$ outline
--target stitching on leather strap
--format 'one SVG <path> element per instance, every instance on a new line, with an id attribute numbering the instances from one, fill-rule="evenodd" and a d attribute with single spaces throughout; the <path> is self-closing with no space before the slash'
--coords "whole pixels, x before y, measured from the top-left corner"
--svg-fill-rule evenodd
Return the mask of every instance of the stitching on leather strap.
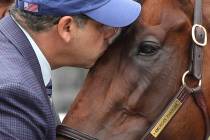
<path id="1" fill-rule="evenodd" d="M 67 138 L 71 140 L 99 140 L 96 138 L 92 137 L 87 134 L 71 128 L 65 125 L 61 124 L 62 125 L 58 125 L 56 129 L 56 134 L 57 136 L 61 136 Z"/>

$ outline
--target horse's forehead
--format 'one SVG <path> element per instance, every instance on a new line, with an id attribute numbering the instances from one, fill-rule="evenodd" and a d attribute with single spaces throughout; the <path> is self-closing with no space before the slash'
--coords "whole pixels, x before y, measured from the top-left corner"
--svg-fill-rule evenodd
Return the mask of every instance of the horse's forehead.
<path id="1" fill-rule="evenodd" d="M 184 3 L 180 3 L 180 0 L 144 0 L 142 13 L 141 17 L 142 21 L 148 25 L 154 26 L 155 25 L 159 25 L 159 24 L 167 22 L 170 26 L 170 21 L 171 23 L 172 21 L 174 26 L 174 21 L 178 21 L 179 19 L 183 18 L 184 12 L 182 12 L 181 5 Z"/>
<path id="2" fill-rule="evenodd" d="M 146 25 L 154 26 L 162 23 L 168 23 L 169 27 L 171 25 L 177 25 L 174 22 L 180 23 L 180 19 L 191 20 L 193 15 L 195 0 L 137 0 L 143 4 L 143 8 L 141 18 L 140 18 L 142 22 L 143 20 Z M 210 0 L 203 0 L 203 12 L 205 24 L 205 25 L 209 31 L 210 29 Z M 187 17 L 183 18 L 183 15 Z"/>
<path id="3" fill-rule="evenodd" d="M 142 13 L 138 24 L 141 25 L 142 25 L 143 23 L 144 27 L 155 27 L 154 33 L 160 30 L 163 31 L 164 34 L 171 30 L 172 29 L 178 29 L 182 27 L 184 27 L 189 28 L 191 24 L 191 17 L 193 13 L 193 9 L 192 2 L 189 0 L 144 0 L 143 4 Z M 162 39 L 163 38 L 165 37 L 161 35 Z M 186 9 L 188 10 L 186 11 L 184 10 Z M 152 28 L 148 28 L 146 29 L 150 29 Z M 187 9 L 191 9 L 192 10 L 189 10 Z"/>

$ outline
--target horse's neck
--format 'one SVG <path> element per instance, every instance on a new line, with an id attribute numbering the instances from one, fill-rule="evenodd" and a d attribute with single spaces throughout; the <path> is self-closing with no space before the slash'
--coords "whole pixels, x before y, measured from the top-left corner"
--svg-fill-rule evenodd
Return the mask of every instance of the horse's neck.
<path id="1" fill-rule="evenodd" d="M 205 46 L 204 50 L 204 54 L 203 69 L 203 75 L 202 82 L 203 90 L 207 103 L 209 114 L 210 112 L 210 101 L 209 103 L 210 97 L 210 85 L 209 87 L 210 81 L 210 25 L 209 27 L 210 23 L 209 25 L 210 21 L 210 14 L 209 17 L 207 18 L 209 18 L 206 23 L 208 23 L 208 24 L 205 24 L 205 26 L 208 32 L 208 42 L 207 46 Z M 209 26 L 207 27 L 206 25 L 207 25 Z"/>
<path id="2" fill-rule="evenodd" d="M 203 73 L 203 80 L 204 92 L 207 98 L 210 99 L 210 86 L 207 85 L 209 85 L 210 73 L 209 74 L 210 68 L 210 0 L 203 0 L 203 24 L 207 31 L 208 39 L 207 37 L 208 42 L 206 47 L 205 45 L 204 52 L 204 60 L 203 69 L 205 70 L 202 70 L 207 72 Z M 209 110 L 210 108 L 210 103 L 209 105 Z"/>
<path id="3" fill-rule="evenodd" d="M 210 33 L 210 0 L 204 0 L 203 3 L 203 7 L 204 17 L 206 24 L 207 25 L 205 25 L 209 33 Z"/>

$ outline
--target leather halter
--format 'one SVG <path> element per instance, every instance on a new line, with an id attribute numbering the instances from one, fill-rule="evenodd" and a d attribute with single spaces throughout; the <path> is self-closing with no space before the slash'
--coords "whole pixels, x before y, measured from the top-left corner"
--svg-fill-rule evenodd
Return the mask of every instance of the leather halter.
<path id="1" fill-rule="evenodd" d="M 148 130 L 145 134 L 141 139 L 142 140 L 155 140 L 168 124 L 176 114 L 188 98 L 188 97 L 192 96 L 193 97 L 196 104 L 200 110 L 204 119 L 205 127 L 206 133 L 205 131 L 205 136 L 204 140 L 210 140 L 210 118 L 209 116 L 207 107 L 201 87 L 202 83 L 202 78 L 203 56 L 203 47 L 206 46 L 207 42 L 207 33 L 206 29 L 202 26 L 202 0 L 195 0 L 194 17 L 194 21 L 192 29 L 192 39 L 191 58 L 189 70 L 186 71 L 183 76 L 182 81 L 182 85 L 179 90 L 175 97 L 172 100 L 166 107 L 159 117 Z M 57 128 L 57 136 L 62 136 L 71 140 L 97 140 L 97 138 L 92 137 L 82 132 L 80 132 L 69 127 L 64 125 L 59 125 Z M 193 79 L 198 83 L 197 87 L 193 88 L 189 86 L 186 82 L 186 77 Z"/>
<path id="2" fill-rule="evenodd" d="M 182 85 L 179 90 L 175 97 L 172 100 L 167 106 L 166 108 L 152 126 L 150 127 L 141 140 L 155 140 L 176 114 L 188 98 L 188 97 L 192 96 L 196 104 L 200 110 L 205 124 L 205 136 L 202 140 L 210 140 L 210 118 L 208 112 L 207 106 L 201 87 L 202 83 L 202 78 L 203 56 L 203 47 L 207 45 L 207 33 L 206 29 L 202 26 L 202 0 L 195 0 L 194 17 L 194 21 L 192 29 L 192 39 L 191 58 L 189 70 L 184 73 L 182 80 Z M 186 82 L 186 77 L 187 77 L 193 81 L 197 81 L 198 85 L 194 88 L 190 87 Z"/>
<path id="3" fill-rule="evenodd" d="M 70 140 L 98 140 L 98 139 L 88 135 L 88 134 L 82 132 L 71 128 L 68 126 L 61 124 L 62 125 L 58 125 L 56 129 L 56 135 L 59 136 L 63 137 Z"/>

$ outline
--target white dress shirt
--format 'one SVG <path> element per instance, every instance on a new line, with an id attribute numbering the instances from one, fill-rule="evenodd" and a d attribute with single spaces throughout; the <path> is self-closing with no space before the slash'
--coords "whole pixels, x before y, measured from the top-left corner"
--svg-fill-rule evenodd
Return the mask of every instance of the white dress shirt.
<path id="1" fill-rule="evenodd" d="M 41 69 L 41 71 L 43 79 L 45 85 L 46 87 L 49 82 L 50 82 L 52 74 L 51 73 L 52 71 L 49 63 L 44 55 L 41 51 L 40 49 L 32 38 L 27 31 L 23 28 L 21 26 L 12 16 L 13 19 L 20 28 L 24 33 L 29 41 L 38 59 Z"/>

